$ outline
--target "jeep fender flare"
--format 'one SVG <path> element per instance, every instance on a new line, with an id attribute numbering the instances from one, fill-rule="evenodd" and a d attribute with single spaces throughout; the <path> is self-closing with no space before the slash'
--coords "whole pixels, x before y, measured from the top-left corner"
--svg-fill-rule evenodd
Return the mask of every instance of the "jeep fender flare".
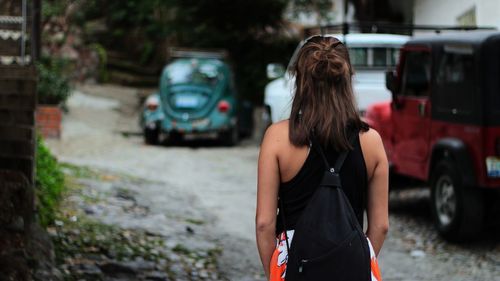
<path id="1" fill-rule="evenodd" d="M 443 138 L 436 142 L 433 146 L 428 174 L 428 179 L 431 179 L 434 170 L 439 161 L 444 159 L 448 159 L 452 160 L 458 170 L 460 174 L 463 185 L 468 187 L 475 186 L 477 182 L 472 160 L 468 151 L 467 146 L 464 142 L 459 139 L 453 138 Z"/>

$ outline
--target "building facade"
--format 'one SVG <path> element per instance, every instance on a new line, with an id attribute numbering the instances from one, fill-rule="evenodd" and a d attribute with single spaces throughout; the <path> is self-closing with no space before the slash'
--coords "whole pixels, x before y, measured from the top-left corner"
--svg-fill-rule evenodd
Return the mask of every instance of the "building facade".
<path id="1" fill-rule="evenodd" d="M 500 0 L 438 0 L 414 0 L 414 24 L 419 25 L 448 25 L 453 26 L 457 25 L 466 26 L 483 26 L 500 28 Z"/>

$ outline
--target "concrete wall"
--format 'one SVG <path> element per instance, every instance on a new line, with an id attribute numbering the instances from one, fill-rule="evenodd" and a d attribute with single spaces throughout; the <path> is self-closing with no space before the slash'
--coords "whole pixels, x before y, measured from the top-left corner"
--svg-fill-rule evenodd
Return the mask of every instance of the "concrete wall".
<path id="1" fill-rule="evenodd" d="M 500 29 L 500 0 L 438 0 L 415 0 L 414 7 L 414 24 L 435 25 L 458 25 L 458 17 L 462 15 L 470 9 L 475 7 L 476 13 L 476 24 L 479 26 L 492 26 Z"/>

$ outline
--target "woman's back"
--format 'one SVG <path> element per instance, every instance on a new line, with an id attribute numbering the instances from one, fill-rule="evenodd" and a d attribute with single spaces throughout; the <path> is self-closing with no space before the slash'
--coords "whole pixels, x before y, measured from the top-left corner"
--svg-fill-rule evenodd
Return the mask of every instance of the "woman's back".
<path id="1" fill-rule="evenodd" d="M 319 185 L 326 167 L 327 168 L 316 147 L 309 147 L 307 146 L 300 148 L 284 144 L 283 154 L 279 162 L 280 175 L 284 176 L 280 179 L 279 194 L 280 200 L 283 199 L 284 212 L 287 219 L 287 229 L 294 229 L 297 221 L 313 193 Z M 353 138 L 352 149 L 348 154 L 340 173 L 342 187 L 354 210 L 359 223 L 363 226 L 363 213 L 366 208 L 367 178 L 367 171 L 363 154 L 361 147 L 359 134 Z M 332 146 L 321 148 L 327 158 L 328 163 L 333 166 L 339 154 Z M 277 223 L 277 233 L 283 231 L 282 219 L 281 221 L 278 214 Z M 287 122 L 285 121 L 282 129 L 287 131 Z M 368 128 L 362 128 L 363 132 Z M 359 130 L 355 130 L 357 135 Z"/>

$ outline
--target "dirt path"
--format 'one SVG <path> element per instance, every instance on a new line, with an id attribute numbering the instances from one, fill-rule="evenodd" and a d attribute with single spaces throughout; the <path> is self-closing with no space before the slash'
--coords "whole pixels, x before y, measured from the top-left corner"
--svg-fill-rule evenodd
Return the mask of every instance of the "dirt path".
<path id="1" fill-rule="evenodd" d="M 229 148 L 215 146 L 202 148 L 148 146 L 144 145 L 141 136 L 124 137 L 122 133 L 138 132 L 138 119 L 135 107 L 136 97 L 133 89 L 110 86 L 98 87 L 81 87 L 73 95 L 69 102 L 70 113 L 64 117 L 62 140 L 47 142 L 61 161 L 81 165 L 114 171 L 164 183 L 165 193 L 160 189 L 142 195 L 151 199 L 154 204 L 151 208 L 166 206 L 190 212 L 191 206 L 177 200 L 171 196 L 177 193 L 186 194 L 196 199 L 194 208 L 201 208 L 215 218 L 212 227 L 213 236 L 225 249 L 220 263 L 230 280 L 263 280 L 254 240 L 254 225 L 256 164 L 258 150 L 256 146 L 244 146 Z M 160 224 L 157 227 L 168 227 Z M 154 220 L 149 224 L 155 224 Z"/>
<path id="2" fill-rule="evenodd" d="M 189 212 L 193 208 L 201 210 L 211 217 L 210 235 L 223 247 L 223 254 L 219 263 L 229 280 L 263 280 L 254 240 L 254 218 L 258 145 L 247 142 L 233 149 L 211 145 L 202 147 L 190 146 L 179 147 L 149 146 L 144 145 L 141 136 L 129 133 L 138 132 L 137 97 L 134 89 L 111 86 L 81 86 L 69 101 L 70 113 L 64 117 L 62 140 L 49 141 L 49 145 L 61 161 L 120 172 L 162 183 L 156 190 L 145 191 L 140 195 L 153 202 L 149 208 L 159 213 L 169 212 L 163 206 Z M 455 246 L 442 241 L 433 230 L 426 212 L 426 193 L 411 192 L 395 193 L 391 199 L 392 209 L 390 234 L 381 255 L 381 266 L 385 280 L 500 280 L 500 243 L 498 239 L 486 238 L 481 242 L 470 245 Z M 174 199 L 177 193 L 195 198 L 191 204 Z M 150 221 L 151 225 L 168 228 L 160 222 Z"/>

